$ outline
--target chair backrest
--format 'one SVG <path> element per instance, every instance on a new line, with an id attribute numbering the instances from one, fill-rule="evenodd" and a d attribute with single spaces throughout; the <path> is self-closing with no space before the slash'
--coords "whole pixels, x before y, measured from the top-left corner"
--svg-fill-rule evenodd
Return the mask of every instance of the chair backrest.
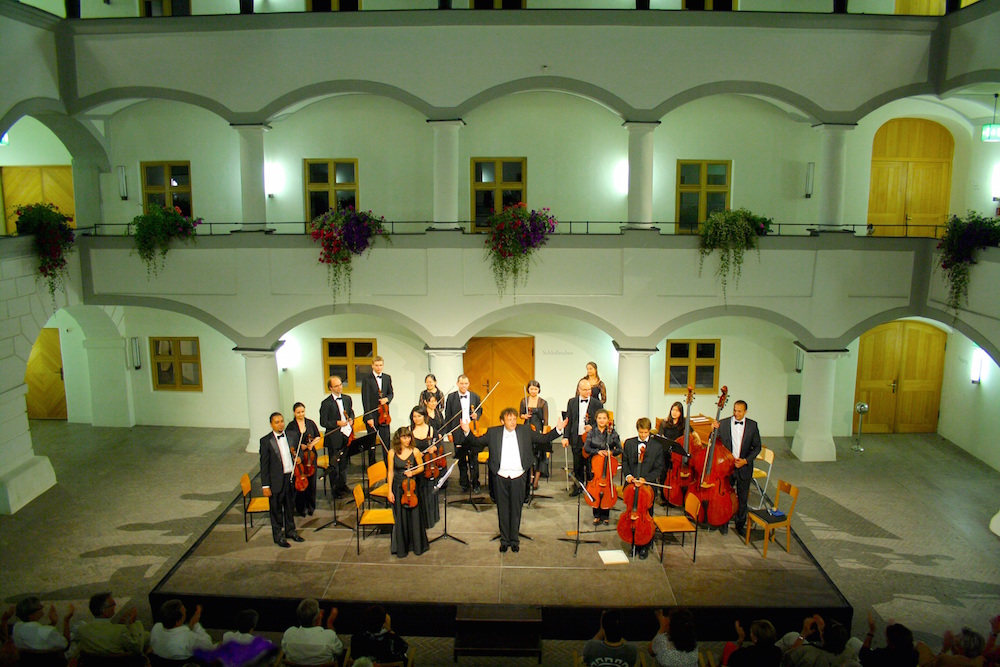
<path id="1" fill-rule="evenodd" d="M 37 650 L 27 649 L 19 649 L 20 659 L 17 664 L 29 667 L 64 667 L 67 663 L 64 649 Z"/>
<path id="2" fill-rule="evenodd" d="M 248 474 L 244 473 L 241 478 L 241 483 L 240 481 L 243 496 L 246 497 L 250 493 L 251 489 L 251 483 Z"/>
<path id="3" fill-rule="evenodd" d="M 353 490 L 354 499 L 359 515 L 364 503 L 364 493 L 361 484 L 356 484 Z"/>
<path id="4" fill-rule="evenodd" d="M 684 506 L 685 508 L 685 513 L 694 521 L 696 520 L 701 509 L 701 500 L 693 493 L 689 492 L 686 497 Z"/>
<path id="5" fill-rule="evenodd" d="M 769 468 L 772 465 L 775 457 L 774 451 L 767 447 L 762 446 L 760 452 L 756 458 L 754 463 L 761 462 L 766 463 Z"/>
<path id="6" fill-rule="evenodd" d="M 113 654 L 105 654 L 81 652 L 78 658 L 78 667 L 144 667 L 150 664 L 147 658 L 143 655 L 117 653 Z"/>
<path id="7" fill-rule="evenodd" d="M 385 462 L 381 461 L 367 467 L 367 473 L 369 488 L 382 481 L 387 479 L 387 470 Z"/>
<path id="8" fill-rule="evenodd" d="M 799 487 L 791 484 L 783 480 L 778 480 L 778 493 L 775 500 L 775 508 L 779 508 L 781 494 L 785 493 L 791 497 L 792 501 L 791 505 L 787 510 L 783 510 L 787 518 L 790 519 L 796 505 L 799 494 Z"/>

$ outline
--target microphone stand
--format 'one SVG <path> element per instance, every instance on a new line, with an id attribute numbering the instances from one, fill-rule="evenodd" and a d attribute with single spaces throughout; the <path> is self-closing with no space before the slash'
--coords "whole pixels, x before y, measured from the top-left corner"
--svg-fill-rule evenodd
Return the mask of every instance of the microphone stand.
<path id="1" fill-rule="evenodd" d="M 567 531 L 567 535 L 573 534 L 573 538 L 567 537 L 563 537 L 557 538 L 558 541 L 575 542 L 574 555 L 576 558 L 580 543 L 599 544 L 601 540 L 585 539 L 581 539 L 580 534 L 582 497 L 585 495 L 590 501 L 594 500 L 593 496 L 586 490 L 585 486 L 575 475 L 571 474 L 572 479 L 580 489 L 581 493 L 577 495 L 577 504 L 576 531 Z"/>

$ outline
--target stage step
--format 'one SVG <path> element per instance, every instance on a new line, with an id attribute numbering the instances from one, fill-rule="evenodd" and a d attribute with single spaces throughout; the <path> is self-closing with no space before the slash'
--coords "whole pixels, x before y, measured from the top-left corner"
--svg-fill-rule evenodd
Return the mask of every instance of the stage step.
<path id="1" fill-rule="evenodd" d="M 508 656 L 525 657 L 536 656 L 539 664 L 542 660 L 542 614 L 540 606 L 514 605 L 458 605 L 456 612 L 456 629 L 453 660 L 457 662 L 459 656 Z"/>

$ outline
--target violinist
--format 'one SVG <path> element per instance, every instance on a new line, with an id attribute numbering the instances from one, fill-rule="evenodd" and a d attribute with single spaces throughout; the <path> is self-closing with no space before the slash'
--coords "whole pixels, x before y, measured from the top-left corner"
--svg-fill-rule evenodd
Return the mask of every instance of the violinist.
<path id="1" fill-rule="evenodd" d="M 578 382 L 577 391 L 577 396 L 568 401 L 566 412 L 567 426 L 566 435 L 563 440 L 563 448 L 570 447 L 573 455 L 573 473 L 581 483 L 586 483 L 588 469 L 583 453 L 583 448 L 587 435 L 595 423 L 596 413 L 603 408 L 603 403 L 591 395 L 592 390 L 590 383 L 587 379 L 582 379 Z M 581 494 L 579 486 L 575 484 L 573 490 L 569 493 L 571 497 Z"/>
<path id="2" fill-rule="evenodd" d="M 648 481 L 659 480 L 662 473 L 664 460 L 663 449 L 660 443 L 650 438 L 651 424 L 649 418 L 643 417 L 636 421 L 637 436 L 626 440 L 623 447 L 623 471 L 624 479 L 627 484 L 633 484 L 637 489 Z M 651 541 L 644 544 L 635 544 L 639 558 L 645 560 L 647 556 Z M 650 503 L 649 514 L 653 515 L 653 503 Z"/>
<path id="3" fill-rule="evenodd" d="M 596 412 L 596 428 L 589 432 L 587 438 L 584 449 L 590 457 L 598 456 L 607 457 L 620 455 L 622 451 L 620 438 L 611 425 L 608 412 L 602 408 Z M 610 510 L 594 506 L 593 513 L 594 518 L 593 523 L 597 525 L 602 522 L 606 525 L 609 524 Z"/>
<path id="4" fill-rule="evenodd" d="M 369 450 L 368 465 L 374 464 L 376 459 L 374 449 L 378 447 L 383 453 L 383 460 L 386 461 L 386 448 L 389 444 L 390 425 L 384 420 L 388 417 L 388 409 L 393 397 L 393 391 L 391 378 L 389 374 L 383 373 L 384 359 L 380 356 L 375 356 L 372 361 L 372 373 L 365 375 L 362 379 L 361 390 L 364 413 L 364 420 L 369 432 L 377 432 L 384 446 L 376 444 L 374 448 Z"/>
<path id="5" fill-rule="evenodd" d="M 351 397 L 343 393 L 343 381 L 338 375 L 332 375 L 328 380 L 327 384 L 330 394 L 321 403 L 319 414 L 320 424 L 325 430 L 324 445 L 330 461 L 328 472 L 331 487 L 335 498 L 348 494 L 347 473 L 349 465 L 348 447 L 353 433 L 353 424 L 355 416 Z"/>
<path id="6" fill-rule="evenodd" d="M 444 413 L 441 400 L 435 395 L 429 395 L 425 392 L 421 392 L 421 405 L 424 409 L 427 415 L 427 423 L 433 428 L 436 433 L 440 433 L 444 423 Z"/>
<path id="7" fill-rule="evenodd" d="M 548 423 L 548 406 L 546 401 L 539 396 L 540 390 L 540 383 L 536 380 L 531 380 L 526 387 L 526 396 L 521 402 L 519 409 L 521 422 L 537 432 L 542 433 Z M 534 452 L 534 473 L 531 483 L 533 488 L 537 491 L 540 478 L 544 472 L 547 478 L 549 474 L 547 453 L 551 452 L 551 448 L 536 446 Z"/>
<path id="8" fill-rule="evenodd" d="M 298 401 L 293 407 L 294 418 L 288 425 L 285 430 L 286 439 L 293 452 L 297 451 L 303 467 L 302 473 L 307 479 L 307 485 L 305 490 L 294 489 L 294 502 L 296 513 L 301 517 L 313 515 L 316 505 L 316 450 L 313 443 L 320 438 L 320 433 L 316 423 L 305 417 L 305 405 Z"/>
<path id="9" fill-rule="evenodd" d="M 470 381 L 467 375 L 463 374 L 457 378 L 457 392 L 448 393 L 445 405 L 445 422 L 449 431 L 462 422 L 479 421 L 481 399 L 475 392 L 469 391 Z M 474 493 L 480 493 L 478 455 L 481 450 L 461 429 L 454 432 L 455 457 L 458 462 L 461 489 L 465 493 L 471 488 Z"/>
<path id="10" fill-rule="evenodd" d="M 422 460 L 428 461 L 443 454 L 443 447 L 435 443 L 436 430 L 428 422 L 428 416 L 423 406 L 416 406 L 411 410 L 410 421 L 410 427 L 413 445 L 422 455 Z M 440 512 L 437 500 L 437 495 L 434 486 L 437 481 L 437 474 L 430 478 L 426 474 L 432 466 L 440 469 L 446 462 L 445 458 L 425 465 L 425 474 L 417 476 L 419 505 L 425 528 L 432 528 L 440 518 Z"/>
<path id="11" fill-rule="evenodd" d="M 420 399 L 423 403 L 427 397 L 434 396 L 439 404 L 443 401 L 444 397 L 443 393 L 437 386 L 436 376 L 433 374 L 429 374 L 425 376 L 425 389 L 421 393 Z"/>
<path id="12" fill-rule="evenodd" d="M 761 450 L 761 439 L 756 421 L 746 418 L 747 404 L 744 400 L 737 400 L 734 404 L 732 417 L 721 422 L 713 422 L 713 428 L 718 428 L 718 440 L 731 451 L 735 461 L 734 484 L 738 500 L 738 508 L 734 516 L 734 523 L 737 536 L 745 534 L 748 509 L 747 503 L 752 477 L 754 460 Z M 728 534 L 728 525 L 720 526 L 720 534 Z"/>
<path id="13" fill-rule="evenodd" d="M 387 482 L 390 487 L 388 499 L 393 506 L 394 523 L 391 541 L 391 552 L 399 558 L 404 558 L 412 550 L 416 555 L 420 555 L 428 549 L 429 545 L 421 512 L 418 507 L 419 503 L 416 490 L 417 478 L 424 470 L 423 459 L 419 451 L 413 445 L 412 433 L 409 427 L 401 427 L 392 435 L 392 444 L 388 456 L 389 460 Z"/>

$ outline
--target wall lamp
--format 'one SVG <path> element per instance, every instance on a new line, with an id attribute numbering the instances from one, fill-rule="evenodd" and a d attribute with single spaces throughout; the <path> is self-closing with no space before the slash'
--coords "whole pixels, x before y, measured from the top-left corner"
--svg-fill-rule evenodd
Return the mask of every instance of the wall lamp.
<path id="1" fill-rule="evenodd" d="M 126 169 L 122 164 L 116 167 L 117 171 L 119 191 L 120 198 L 123 200 L 128 200 L 127 182 Z"/>
<path id="2" fill-rule="evenodd" d="M 988 124 L 983 124 L 982 134 L 981 138 L 983 142 L 1000 142 L 1000 124 L 997 123 L 997 101 L 1000 96 L 1000 94 L 996 93 L 994 95 L 994 106 L 992 122 Z"/>
<path id="3" fill-rule="evenodd" d="M 970 379 L 973 384 L 980 384 L 981 382 L 983 370 L 987 356 L 986 352 L 982 348 L 976 347 L 973 352 L 970 373 Z"/>
<path id="4" fill-rule="evenodd" d="M 131 359 L 133 370 L 141 370 L 141 351 L 138 337 L 131 337 L 129 347 L 131 354 Z"/>
<path id="5" fill-rule="evenodd" d="M 808 162 L 806 171 L 805 194 L 805 198 L 811 198 L 814 191 L 815 162 Z"/>

